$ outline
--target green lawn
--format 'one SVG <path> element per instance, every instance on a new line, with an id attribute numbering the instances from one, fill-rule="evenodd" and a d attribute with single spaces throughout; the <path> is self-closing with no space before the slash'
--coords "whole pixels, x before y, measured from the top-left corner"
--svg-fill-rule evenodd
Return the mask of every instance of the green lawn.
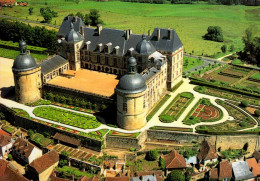
<path id="1" fill-rule="evenodd" d="M 260 73 L 256 73 L 251 76 L 250 77 L 250 78 L 260 81 Z"/>
<path id="2" fill-rule="evenodd" d="M 28 0 L 29 6 L 27 7 L 23 7 L 3 8 L 0 13 L 17 17 L 41 21 L 43 20 L 39 11 L 41 7 L 46 7 L 45 2 L 52 8 L 58 12 L 58 17 L 53 19 L 51 23 L 56 23 L 60 25 L 64 17 L 70 13 L 75 13 L 79 11 L 83 13 L 88 13 L 90 9 L 98 9 L 101 15 L 101 19 L 105 22 L 105 26 L 110 28 L 125 29 L 132 29 L 133 33 L 137 33 L 141 34 L 153 29 L 155 27 L 167 28 L 169 27 L 175 29 L 180 37 L 185 47 L 185 51 L 189 53 L 193 52 L 198 55 L 204 54 L 213 55 L 221 52 L 220 47 L 224 44 L 216 42 L 203 40 L 202 37 L 206 32 L 208 26 L 220 26 L 223 30 L 225 42 L 229 49 L 230 45 L 233 44 L 236 50 L 243 48 L 241 37 L 244 33 L 244 30 L 251 25 L 259 29 L 260 27 L 260 7 L 252 6 L 235 5 L 231 6 L 219 5 L 209 5 L 205 3 L 193 4 L 182 4 L 178 5 L 164 4 L 153 4 L 137 3 L 114 1 L 105 2 L 85 1 L 77 4 L 73 1 L 41 0 Z M 32 6 L 34 9 L 34 14 L 30 17 L 27 10 Z"/>
<path id="3" fill-rule="evenodd" d="M 36 116 L 40 117 L 64 124 L 80 128 L 85 129 L 91 129 L 99 127 L 101 124 L 101 123 L 97 121 L 96 117 L 77 113 L 57 108 L 51 107 L 37 107 L 37 108 L 33 110 L 33 112 Z"/>
<path id="4" fill-rule="evenodd" d="M 44 147 L 48 146 L 48 145 L 53 143 L 53 140 L 46 138 L 41 134 L 37 133 L 36 133 L 31 136 L 31 140 Z"/>
<path id="5" fill-rule="evenodd" d="M 8 49 L 4 48 L 0 48 L 0 57 L 11 58 L 9 59 L 14 59 L 19 55 L 19 51 Z M 42 54 L 37 54 L 31 53 L 31 54 L 35 59 L 38 62 L 42 60 L 47 58 L 49 56 Z"/>
<path id="6" fill-rule="evenodd" d="M 200 59 L 198 59 L 190 57 L 184 57 L 183 60 L 183 71 L 185 71 L 190 69 L 194 67 L 196 67 L 203 64 L 203 61 Z"/>

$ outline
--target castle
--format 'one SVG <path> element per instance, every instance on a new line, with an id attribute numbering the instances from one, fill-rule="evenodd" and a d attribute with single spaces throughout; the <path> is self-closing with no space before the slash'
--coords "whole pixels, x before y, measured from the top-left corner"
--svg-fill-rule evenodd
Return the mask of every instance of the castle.
<path id="1" fill-rule="evenodd" d="M 22 103 L 31 103 L 36 101 L 41 98 L 42 89 L 47 85 L 68 91 L 78 90 L 79 91 L 100 99 L 107 97 L 112 99 L 116 102 L 117 112 L 117 121 L 119 126 L 124 129 L 131 130 L 142 128 L 146 123 L 146 117 L 149 112 L 158 102 L 167 90 L 171 90 L 182 79 L 183 45 L 175 31 L 170 29 L 155 28 L 152 34 L 149 31 L 147 36 L 143 35 L 133 34 L 131 30 L 120 30 L 104 28 L 99 24 L 96 29 L 86 27 L 80 18 L 76 17 L 66 16 L 57 34 L 57 54 L 44 62 L 37 64 L 32 56 L 27 53 L 26 48 L 26 42 L 20 41 L 20 54 L 15 60 L 13 66 L 13 71 L 15 84 L 16 100 Z"/>

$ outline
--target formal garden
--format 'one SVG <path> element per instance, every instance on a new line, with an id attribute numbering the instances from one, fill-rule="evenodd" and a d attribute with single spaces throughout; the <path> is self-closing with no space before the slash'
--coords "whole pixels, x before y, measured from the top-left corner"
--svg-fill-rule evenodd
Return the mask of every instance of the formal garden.
<path id="1" fill-rule="evenodd" d="M 43 135 L 39 133 L 32 133 L 34 134 L 30 135 L 30 139 L 35 143 L 40 146 L 40 147 L 45 148 L 49 145 L 54 143 L 55 142 L 51 139 L 47 138 Z"/>
<path id="2" fill-rule="evenodd" d="M 124 133 L 112 130 L 111 129 L 108 133 L 109 136 L 126 137 L 133 138 L 137 138 L 140 134 L 142 132 L 132 133 Z"/>
<path id="3" fill-rule="evenodd" d="M 148 129 L 154 130 L 158 130 L 173 131 L 188 132 L 193 132 L 193 128 L 189 128 L 175 127 L 169 127 L 159 126 L 155 126 Z"/>
<path id="4" fill-rule="evenodd" d="M 203 98 L 201 98 L 191 110 L 186 117 L 183 122 L 184 124 L 189 125 L 193 125 L 202 122 L 214 122 L 219 120 L 222 119 L 223 115 L 223 112 L 217 107 L 212 104 L 209 99 Z"/>
<path id="5" fill-rule="evenodd" d="M 85 129 L 93 129 L 98 127 L 102 124 L 101 123 L 97 121 L 96 117 L 82 114 L 76 113 L 74 112 L 61 109 L 48 106 L 43 106 L 45 107 L 38 107 L 33 110 L 33 112 L 36 116 L 47 119 L 64 124 L 80 128 Z"/>
<path id="6" fill-rule="evenodd" d="M 30 116 L 25 110 L 17 108 L 12 108 L 12 111 L 13 109 L 16 113 L 18 115 L 22 117 L 29 118 L 30 120 L 31 117 Z"/>
<path id="7" fill-rule="evenodd" d="M 235 106 L 231 104 L 221 100 L 217 100 L 216 102 L 227 110 L 230 116 L 231 116 L 235 119 L 233 120 L 228 120 L 222 123 L 211 125 L 201 125 L 196 127 L 196 131 L 200 133 L 206 133 L 229 132 L 233 132 L 244 129 L 254 127 L 256 124 L 256 122 L 251 118 L 247 115 L 241 111 Z"/>
<path id="8" fill-rule="evenodd" d="M 191 93 L 187 92 L 183 92 L 183 93 L 178 94 L 174 99 L 166 108 L 162 113 L 160 116 L 160 121 L 166 123 L 170 123 L 177 120 L 192 101 L 194 99 L 194 95 Z"/>

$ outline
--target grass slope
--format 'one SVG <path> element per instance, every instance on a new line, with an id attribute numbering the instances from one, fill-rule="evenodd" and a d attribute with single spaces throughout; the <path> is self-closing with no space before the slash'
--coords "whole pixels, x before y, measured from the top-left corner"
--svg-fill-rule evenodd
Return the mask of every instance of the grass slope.
<path id="1" fill-rule="evenodd" d="M 70 13 L 75 13 L 79 11 L 83 13 L 88 13 L 90 9 L 98 9 L 101 15 L 101 19 L 106 23 L 105 26 L 110 28 L 125 29 L 132 29 L 134 33 L 146 33 L 150 28 L 151 30 L 155 27 L 167 28 L 169 27 L 175 29 L 180 37 L 185 47 L 185 51 L 188 53 L 194 51 L 194 54 L 201 55 L 201 53 L 209 55 L 213 55 L 219 52 L 223 43 L 219 43 L 210 41 L 206 41 L 201 38 L 206 32 L 207 26 L 221 26 L 224 32 L 225 44 L 229 45 L 234 44 L 236 49 L 241 49 L 243 46 L 241 38 L 245 29 L 251 25 L 260 28 L 260 7 L 241 6 L 210 5 L 203 3 L 188 5 L 154 4 L 135 3 L 115 1 L 105 2 L 85 1 L 78 4 L 72 1 L 56 0 L 28 0 L 30 6 L 26 7 L 3 8 L 0 13 L 21 18 L 26 18 L 39 21 L 43 20 L 39 11 L 41 7 L 46 7 L 45 3 L 58 12 L 59 16 L 53 19 L 52 23 L 56 23 L 60 25 L 64 17 Z M 34 13 L 31 17 L 27 14 L 30 7 L 34 7 Z"/>

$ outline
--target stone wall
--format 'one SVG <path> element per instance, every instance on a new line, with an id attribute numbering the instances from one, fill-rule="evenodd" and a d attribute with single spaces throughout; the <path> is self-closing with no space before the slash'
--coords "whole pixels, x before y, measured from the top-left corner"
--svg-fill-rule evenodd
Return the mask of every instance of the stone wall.
<path id="1" fill-rule="evenodd" d="M 147 133 L 147 140 L 168 140 L 177 142 L 181 144 L 186 143 L 190 143 L 195 140 L 199 142 L 205 140 L 209 141 L 212 145 L 216 145 L 216 149 L 221 150 L 225 150 L 230 148 L 233 149 L 241 149 L 245 147 L 247 147 L 248 152 L 252 152 L 256 149 L 259 149 L 260 147 L 259 145 L 260 137 L 259 135 L 250 135 L 246 134 L 242 135 L 208 135 L 189 133 L 185 133 L 169 131 L 155 130 L 148 130 Z"/>

